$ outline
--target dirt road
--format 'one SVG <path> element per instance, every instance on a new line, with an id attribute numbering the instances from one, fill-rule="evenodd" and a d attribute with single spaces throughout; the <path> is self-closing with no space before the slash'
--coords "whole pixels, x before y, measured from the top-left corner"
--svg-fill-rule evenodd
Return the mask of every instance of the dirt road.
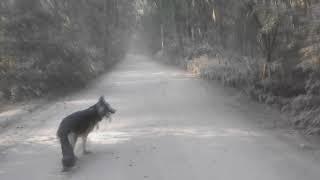
<path id="1" fill-rule="evenodd" d="M 270 128 L 280 118 L 279 114 L 268 109 L 264 106 L 249 102 L 239 96 L 231 90 L 227 90 L 219 85 L 201 80 L 179 69 L 162 65 L 143 56 L 135 56 L 131 55 L 115 67 L 113 71 L 102 77 L 85 90 L 73 95 L 50 103 L 37 110 L 24 115 L 16 126 L 0 134 L 0 180 L 56 180 L 60 179 L 89 180 L 141 180 L 145 179 L 156 180 L 284 180 L 315 180 L 320 178 L 320 154 L 317 148 L 311 146 L 303 139 L 287 131 Z M 100 129 L 92 133 L 89 138 L 89 149 L 94 153 L 87 155 L 81 155 L 81 148 L 76 148 L 79 159 L 77 167 L 70 173 L 61 173 L 61 166 L 60 162 L 61 154 L 55 135 L 58 124 L 64 116 L 76 110 L 83 109 L 94 103 L 100 95 L 105 95 L 106 99 L 118 110 L 111 125 L 105 121 L 100 125 Z M 15 112 L 2 114 L 1 118 L 10 118 Z"/>

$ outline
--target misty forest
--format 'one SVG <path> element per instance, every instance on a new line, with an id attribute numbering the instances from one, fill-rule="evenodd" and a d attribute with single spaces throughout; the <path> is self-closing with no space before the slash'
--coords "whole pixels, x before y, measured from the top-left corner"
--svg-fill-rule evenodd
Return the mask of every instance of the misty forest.
<path id="1" fill-rule="evenodd" d="M 60 179 L 61 149 L 55 133 L 61 120 L 69 114 L 90 107 L 102 96 L 117 110 L 111 124 L 101 122 L 102 126 L 89 136 L 89 146 L 93 153 L 87 156 L 77 155 L 79 167 L 67 178 L 72 179 L 215 179 L 266 179 L 270 180 L 319 179 L 320 155 L 320 0 L 0 0 L 0 179 Z M 33 173 L 29 169 L 31 164 L 42 171 Z M 246 168 L 252 169 L 248 174 Z"/>

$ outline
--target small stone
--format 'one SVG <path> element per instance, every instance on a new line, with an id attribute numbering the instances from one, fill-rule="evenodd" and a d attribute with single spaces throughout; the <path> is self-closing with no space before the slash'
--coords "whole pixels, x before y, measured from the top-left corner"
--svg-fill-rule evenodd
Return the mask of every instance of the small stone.
<path id="1" fill-rule="evenodd" d="M 314 150 L 314 147 L 313 147 L 309 145 L 304 144 L 300 144 L 299 147 L 304 150 Z"/>
<path id="2" fill-rule="evenodd" d="M 305 144 L 300 144 L 300 146 L 299 144 L 300 148 L 304 149 L 306 146 Z"/>

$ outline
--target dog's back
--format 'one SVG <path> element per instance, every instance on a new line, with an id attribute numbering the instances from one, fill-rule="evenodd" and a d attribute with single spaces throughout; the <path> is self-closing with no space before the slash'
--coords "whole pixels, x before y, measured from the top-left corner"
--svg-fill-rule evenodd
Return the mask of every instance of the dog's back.
<path id="1" fill-rule="evenodd" d="M 60 124 L 57 132 L 57 136 L 60 138 L 63 136 L 67 135 L 72 132 L 77 134 L 80 135 L 87 132 L 89 127 L 96 125 L 102 119 L 97 112 L 96 108 L 93 106 L 89 108 L 88 109 L 76 112 L 64 118 Z"/>

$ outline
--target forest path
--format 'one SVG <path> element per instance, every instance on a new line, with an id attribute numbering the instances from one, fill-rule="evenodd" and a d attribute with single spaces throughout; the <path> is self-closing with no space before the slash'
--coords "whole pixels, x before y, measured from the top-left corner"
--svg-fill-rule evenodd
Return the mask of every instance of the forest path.
<path id="1" fill-rule="evenodd" d="M 10 180 L 30 179 L 34 180 L 56 179 L 95 180 L 101 179 L 120 180 L 224 180 L 315 180 L 320 178 L 320 156 L 318 148 L 309 148 L 308 142 L 296 135 L 279 129 L 268 128 L 281 117 L 277 112 L 270 111 L 263 105 L 256 104 L 242 98 L 232 90 L 223 87 L 213 82 L 204 81 L 182 70 L 152 61 L 144 56 L 130 55 L 110 72 L 98 79 L 85 90 L 46 105 L 27 115 L 23 116 L 16 128 L 8 130 L 0 135 L 0 180 Z M 100 95 L 105 95 L 107 101 L 119 111 L 114 115 L 112 125 L 102 121 L 99 130 L 94 131 L 89 137 L 89 149 L 94 153 L 87 155 L 81 155 L 81 148 L 76 149 L 79 159 L 76 168 L 67 173 L 61 173 L 61 150 L 55 135 L 58 125 L 62 118 L 73 112 L 87 107 L 95 103 Z"/>

